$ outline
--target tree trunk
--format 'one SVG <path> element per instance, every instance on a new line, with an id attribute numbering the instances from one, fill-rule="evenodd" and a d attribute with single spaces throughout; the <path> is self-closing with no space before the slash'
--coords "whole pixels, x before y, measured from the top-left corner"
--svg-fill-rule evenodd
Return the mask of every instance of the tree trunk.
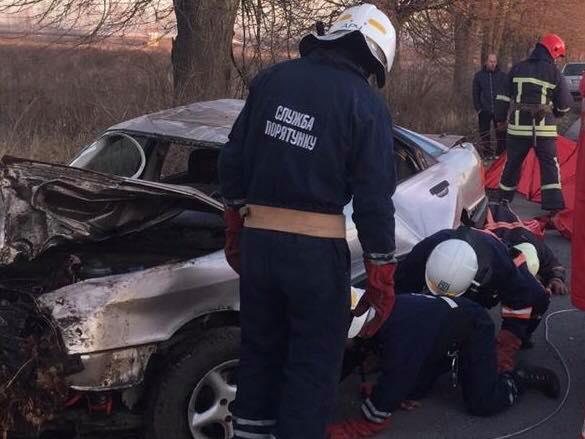
<path id="1" fill-rule="evenodd" d="M 231 96 L 232 72 L 231 52 L 234 27 L 239 0 L 173 0 L 177 24 L 177 36 L 173 43 L 171 54 L 176 104 L 181 104 L 199 100 L 223 98 Z"/>
<path id="2" fill-rule="evenodd" d="M 473 49 L 475 45 L 475 29 L 472 11 L 468 14 L 463 14 L 458 11 L 454 15 L 454 32 L 455 58 L 453 82 L 453 86 L 454 96 L 459 97 L 462 103 L 469 99 L 471 92 L 471 76 L 473 68 Z"/>

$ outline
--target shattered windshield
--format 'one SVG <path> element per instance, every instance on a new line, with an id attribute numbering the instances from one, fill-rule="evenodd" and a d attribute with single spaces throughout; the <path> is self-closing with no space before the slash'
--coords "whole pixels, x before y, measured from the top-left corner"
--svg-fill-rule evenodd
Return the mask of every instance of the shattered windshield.
<path id="1" fill-rule="evenodd" d="M 145 166 L 146 162 L 144 151 L 136 139 L 124 133 L 107 133 L 91 145 L 82 151 L 70 164 L 70 166 L 85 169 L 110 175 L 131 178 L 136 178 L 140 176 Z"/>

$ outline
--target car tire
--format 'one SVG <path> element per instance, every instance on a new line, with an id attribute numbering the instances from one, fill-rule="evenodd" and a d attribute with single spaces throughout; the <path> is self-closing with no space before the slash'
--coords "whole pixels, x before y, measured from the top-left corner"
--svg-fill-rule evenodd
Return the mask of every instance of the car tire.
<path id="1" fill-rule="evenodd" d="M 232 436 L 231 423 L 231 403 L 235 397 L 235 374 L 239 357 L 240 343 L 240 329 L 236 327 L 225 327 L 207 331 L 197 339 L 180 355 L 170 360 L 167 366 L 160 371 L 159 377 L 153 385 L 146 405 L 144 425 L 146 439 L 227 439 Z"/>

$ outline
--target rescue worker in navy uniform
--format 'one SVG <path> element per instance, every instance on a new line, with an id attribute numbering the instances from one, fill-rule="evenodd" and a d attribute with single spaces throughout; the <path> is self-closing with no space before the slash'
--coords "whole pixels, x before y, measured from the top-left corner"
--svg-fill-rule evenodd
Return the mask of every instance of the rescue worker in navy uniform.
<path id="1" fill-rule="evenodd" d="M 531 264 L 536 264 L 534 269 L 537 277 L 545 287 L 548 293 L 554 295 L 568 295 L 568 288 L 566 284 L 566 271 L 554 253 L 546 243 L 525 226 L 520 218 L 511 208 L 507 202 L 489 204 L 488 216 L 484 229 L 496 234 L 502 241 L 522 251 L 527 258 L 529 269 Z"/>
<path id="2" fill-rule="evenodd" d="M 489 309 L 501 302 L 502 326 L 496 338 L 497 344 L 497 360 L 498 370 L 504 372 L 514 370 L 516 355 L 524 340 L 528 340 L 548 308 L 550 300 L 544 288 L 529 271 L 523 253 L 515 249 L 511 249 L 491 233 L 461 225 L 457 230 L 448 229 L 440 231 L 422 240 L 400 264 L 395 277 L 397 293 L 408 293 L 414 291 L 423 291 L 427 284 L 432 293 L 449 295 L 449 290 L 459 291 L 464 289 L 466 297 Z"/>
<path id="3" fill-rule="evenodd" d="M 356 439 L 369 437 L 388 427 L 391 421 L 391 413 L 400 408 L 411 410 L 419 405 L 418 401 L 426 395 L 440 376 L 450 371 L 453 386 L 461 385 L 465 405 L 470 413 L 477 416 L 490 416 L 506 410 L 517 402 L 519 394 L 530 388 L 541 390 L 546 396 L 557 398 L 560 391 L 559 379 L 553 371 L 538 367 L 525 367 L 498 373 L 493 321 L 482 306 L 466 298 L 415 294 L 397 295 L 394 311 L 373 340 L 378 343 L 381 360 L 381 373 L 376 385 L 361 405 L 361 416 L 336 423 L 328 428 L 328 439 Z"/>
<path id="4" fill-rule="evenodd" d="M 566 52 L 564 41 L 554 33 L 543 37 L 528 59 L 514 66 L 510 71 L 507 86 L 496 99 L 496 121 L 500 124 L 508 123 L 507 134 L 507 159 L 499 187 L 500 199 L 512 201 L 521 175 L 522 164 L 532 146 L 540 163 L 542 198 L 542 209 L 552 211 L 562 210 L 565 206 L 561 185 L 560 167 L 556 147 L 557 127 L 555 118 L 560 117 L 569 112 L 573 101 L 565 80 L 554 62 L 560 57 L 564 57 Z"/>
<path id="5" fill-rule="evenodd" d="M 371 75 L 381 88 L 394 59 L 396 34 L 389 19 L 373 5 L 366 4 L 346 10 L 325 34 L 307 35 L 300 43 L 301 58 L 274 65 L 259 73 L 252 83 L 247 100 L 220 155 L 219 168 L 222 195 L 225 199 L 226 255 L 229 263 L 240 275 L 240 296 L 241 348 L 234 416 L 234 438 L 262 437 L 284 439 L 322 439 L 334 406 L 349 320 L 350 253 L 345 239 L 345 220 L 343 209 L 353 196 L 353 217 L 364 253 L 364 262 L 367 274 L 367 290 L 354 313 L 362 314 L 373 310 L 373 317 L 361 332 L 366 337 L 373 335 L 391 312 L 394 302 L 394 209 L 391 197 L 395 189 L 392 127 L 390 115 L 381 95 L 369 86 Z"/>

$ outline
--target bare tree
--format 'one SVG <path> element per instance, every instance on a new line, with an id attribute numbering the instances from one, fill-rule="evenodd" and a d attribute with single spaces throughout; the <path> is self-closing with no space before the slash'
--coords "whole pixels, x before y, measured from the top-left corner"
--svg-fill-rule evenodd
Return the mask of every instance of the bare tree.
<path id="1" fill-rule="evenodd" d="M 214 99 L 229 96 L 231 92 L 232 74 L 231 51 L 234 25 L 238 6 L 238 0 L 174 0 L 175 11 L 177 23 L 177 36 L 173 43 L 171 55 L 174 74 L 175 94 L 178 102 L 187 102 L 199 99 Z"/>
<path id="2" fill-rule="evenodd" d="M 33 8 L 37 11 L 35 16 L 38 26 L 74 30 L 87 29 L 81 40 L 86 42 L 125 32 L 126 30 L 154 22 L 169 22 L 171 26 L 176 24 L 177 36 L 173 44 L 172 59 L 176 99 L 178 103 L 200 99 L 208 99 L 229 96 L 231 81 L 231 60 L 230 56 L 234 24 L 240 0 L 175 0 L 171 3 L 163 0 L 133 0 L 127 1 L 111 0 L 4 0 L 0 2 L 3 11 L 17 12 Z M 174 20 L 168 19 L 174 15 Z"/>

